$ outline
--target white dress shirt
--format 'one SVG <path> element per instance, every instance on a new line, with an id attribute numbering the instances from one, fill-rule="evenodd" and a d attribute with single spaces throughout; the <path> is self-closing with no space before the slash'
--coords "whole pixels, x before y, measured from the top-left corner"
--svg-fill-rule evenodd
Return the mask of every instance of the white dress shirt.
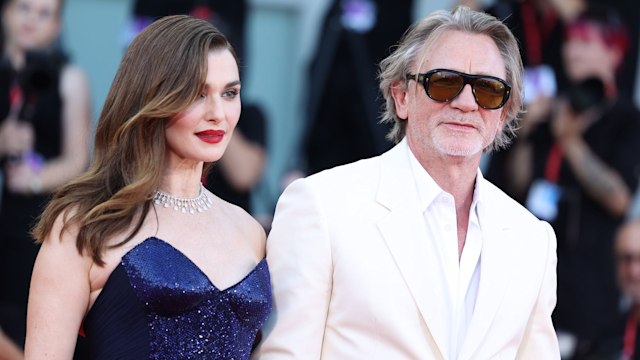
<path id="1" fill-rule="evenodd" d="M 439 252 L 440 268 L 447 284 L 450 308 L 441 310 L 449 312 L 450 322 L 448 352 L 447 359 L 456 359 L 463 345 L 467 329 L 472 317 L 477 296 L 480 277 L 480 269 L 482 242 L 481 229 L 476 206 L 481 199 L 480 183 L 481 177 L 479 170 L 476 179 L 473 197 L 469 215 L 469 221 L 466 238 L 461 257 L 458 254 L 458 239 L 455 203 L 453 196 L 440 188 L 418 161 L 409 148 L 408 154 L 416 183 L 420 203 L 423 210 L 424 223 L 428 237 L 425 241 L 435 241 Z M 432 269 L 425 267 L 425 271 Z"/>

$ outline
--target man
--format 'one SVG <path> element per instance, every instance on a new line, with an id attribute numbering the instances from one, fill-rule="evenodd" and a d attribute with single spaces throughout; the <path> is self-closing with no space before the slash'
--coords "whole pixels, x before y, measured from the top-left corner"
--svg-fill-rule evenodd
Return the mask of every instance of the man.
<path id="1" fill-rule="evenodd" d="M 626 359 L 640 359 L 640 341 L 638 341 L 638 327 L 640 316 L 640 219 L 635 219 L 629 221 L 622 226 L 616 238 L 615 245 L 615 251 L 617 266 L 617 276 L 618 284 L 626 297 L 630 306 L 624 320 L 617 329 L 621 335 L 618 339 L 617 350 L 622 349 L 624 355 Z M 630 333 L 637 334 L 634 338 Z"/>
<path id="2" fill-rule="evenodd" d="M 267 246 L 274 296 L 274 312 L 255 357 L 266 359 L 559 359 L 559 350 L 550 316 L 555 305 L 556 276 L 555 236 L 550 226 L 540 221 L 481 177 L 478 167 L 483 150 L 505 145 L 521 106 L 521 63 L 516 42 L 505 25 L 490 16 L 461 6 L 451 12 L 439 11 L 421 21 L 409 31 L 392 55 L 381 62 L 381 89 L 386 101 L 385 120 L 395 122 L 390 136 L 399 144 L 381 156 L 325 171 L 293 183 L 280 198 Z"/>
<path id="3" fill-rule="evenodd" d="M 601 328 L 599 338 L 588 354 L 592 359 L 640 359 L 640 344 L 638 327 L 640 316 L 640 218 L 627 221 L 620 229 L 617 234 L 614 245 L 617 273 L 617 282 L 625 297 L 625 308 L 623 313 L 610 317 L 611 325 Z"/>

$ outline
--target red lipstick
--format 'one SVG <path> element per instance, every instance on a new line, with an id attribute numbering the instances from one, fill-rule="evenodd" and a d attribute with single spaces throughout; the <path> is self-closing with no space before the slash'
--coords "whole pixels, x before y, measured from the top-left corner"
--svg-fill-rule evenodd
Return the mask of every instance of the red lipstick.
<path id="1" fill-rule="evenodd" d="M 199 132 L 195 134 L 199 139 L 207 143 L 214 144 L 221 142 L 223 140 L 225 133 L 225 131 L 221 130 L 204 130 L 206 131 Z"/>

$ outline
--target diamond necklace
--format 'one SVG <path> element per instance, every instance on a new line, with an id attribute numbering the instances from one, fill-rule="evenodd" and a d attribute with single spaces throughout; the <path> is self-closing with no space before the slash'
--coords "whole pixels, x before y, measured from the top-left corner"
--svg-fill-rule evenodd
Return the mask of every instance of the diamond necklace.
<path id="1" fill-rule="evenodd" d="M 200 183 L 200 190 L 198 195 L 194 198 L 182 198 L 176 197 L 159 190 L 154 191 L 154 195 L 153 200 L 156 205 L 161 205 L 165 208 L 173 207 L 173 210 L 185 213 L 194 214 L 205 211 L 212 207 L 212 201 L 207 195 L 203 185 Z"/>

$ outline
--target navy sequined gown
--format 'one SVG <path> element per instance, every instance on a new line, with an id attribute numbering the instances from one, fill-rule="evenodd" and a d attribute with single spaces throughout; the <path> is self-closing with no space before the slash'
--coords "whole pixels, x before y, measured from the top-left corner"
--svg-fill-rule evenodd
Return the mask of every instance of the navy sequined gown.
<path id="1" fill-rule="evenodd" d="M 119 265 L 115 268 L 85 319 L 84 329 L 88 342 L 92 359 L 248 359 L 256 336 L 271 311 L 271 292 L 268 266 L 264 259 L 241 281 L 225 290 L 219 290 L 193 262 L 170 244 L 153 237 L 147 239 L 124 255 Z"/>

